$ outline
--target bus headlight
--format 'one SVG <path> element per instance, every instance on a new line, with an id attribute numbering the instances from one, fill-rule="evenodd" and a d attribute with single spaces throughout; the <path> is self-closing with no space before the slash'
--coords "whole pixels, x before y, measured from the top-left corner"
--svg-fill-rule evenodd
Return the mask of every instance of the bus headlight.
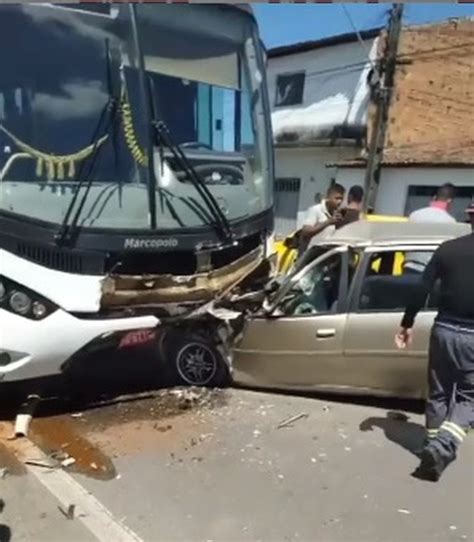
<path id="1" fill-rule="evenodd" d="M 19 291 L 13 291 L 10 296 L 9 300 L 9 304 L 13 312 L 17 313 L 23 316 L 27 315 L 30 311 L 32 306 L 32 302 L 30 298 L 26 293 Z"/>
<path id="2" fill-rule="evenodd" d="M 15 314 L 34 320 L 42 320 L 51 314 L 57 309 L 56 305 L 35 292 L 23 286 L 8 278 L 0 276 L 0 308 L 4 309 Z"/>

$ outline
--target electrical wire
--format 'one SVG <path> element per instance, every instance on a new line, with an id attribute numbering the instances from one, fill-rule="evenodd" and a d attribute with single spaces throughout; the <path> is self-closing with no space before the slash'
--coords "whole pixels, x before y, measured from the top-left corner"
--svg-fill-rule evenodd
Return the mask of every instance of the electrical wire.
<path id="1" fill-rule="evenodd" d="M 459 44 L 455 46 L 436 48 L 409 53 L 403 53 L 397 54 L 396 59 L 397 61 L 414 59 L 422 57 L 429 54 L 444 52 L 451 50 L 458 50 L 465 47 L 474 47 L 474 40 Z M 310 72 L 305 72 L 306 78 L 338 72 L 351 71 L 355 71 L 352 69 L 363 67 L 369 65 L 366 60 L 347 64 Z"/>
<path id="2" fill-rule="evenodd" d="M 375 65 L 370 57 L 370 51 L 367 47 L 362 37 L 358 28 L 357 28 L 347 7 L 343 2 L 340 5 L 344 12 L 351 25 L 364 52 L 371 67 L 374 71 L 377 69 Z"/>

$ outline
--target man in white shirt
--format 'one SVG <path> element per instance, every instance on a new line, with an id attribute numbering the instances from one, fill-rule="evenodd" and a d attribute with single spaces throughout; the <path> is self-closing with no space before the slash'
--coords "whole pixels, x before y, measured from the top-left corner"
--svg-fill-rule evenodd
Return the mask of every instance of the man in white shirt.
<path id="1" fill-rule="evenodd" d="M 343 219 L 338 211 L 344 199 L 345 191 L 343 186 L 336 183 L 329 187 L 326 197 L 319 203 L 309 208 L 306 214 L 303 226 L 300 233 L 300 241 L 299 254 L 301 255 L 309 246 L 314 236 L 329 235 L 335 231 L 337 224 Z"/>
<path id="2" fill-rule="evenodd" d="M 448 212 L 455 195 L 455 188 L 451 183 L 446 183 L 439 188 L 436 195 L 431 202 L 429 206 L 419 209 L 411 213 L 408 218 L 410 222 L 425 223 L 456 223 L 456 219 Z M 409 272 L 419 273 L 423 272 L 431 257 L 431 253 L 427 252 L 413 252 L 408 254 L 404 265 L 404 269 Z"/>
<path id="3" fill-rule="evenodd" d="M 431 202 L 429 206 L 416 210 L 409 215 L 409 221 L 412 222 L 437 223 L 456 223 L 455 219 L 448 211 L 451 205 L 455 195 L 455 189 L 453 185 L 448 182 L 439 188 L 436 195 Z"/>

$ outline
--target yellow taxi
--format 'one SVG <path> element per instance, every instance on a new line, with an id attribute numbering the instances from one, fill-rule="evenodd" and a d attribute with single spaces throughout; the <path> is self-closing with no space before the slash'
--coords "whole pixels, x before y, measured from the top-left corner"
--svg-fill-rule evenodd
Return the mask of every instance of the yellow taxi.
<path id="1" fill-rule="evenodd" d="M 277 253 L 277 272 L 280 274 L 285 274 L 290 271 L 297 257 L 298 243 L 296 237 L 296 232 L 295 232 L 284 239 L 275 242 L 275 249 Z M 404 222 L 408 221 L 408 217 L 402 216 L 367 214 L 361 219 L 373 222 Z M 394 274 L 400 274 L 402 269 L 403 259 L 403 254 L 398 254 L 395 259 L 394 270 Z M 373 262 L 374 271 L 375 271 L 380 262 Z"/>

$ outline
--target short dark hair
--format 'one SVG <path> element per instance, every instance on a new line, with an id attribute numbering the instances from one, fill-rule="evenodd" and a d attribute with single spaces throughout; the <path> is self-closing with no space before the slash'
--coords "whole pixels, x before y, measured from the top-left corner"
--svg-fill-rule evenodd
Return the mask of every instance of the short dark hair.
<path id="1" fill-rule="evenodd" d="M 345 192 L 345 188 L 341 185 L 337 183 L 333 183 L 328 189 L 327 194 L 328 197 L 334 194 L 336 194 L 344 196 Z"/>
<path id="2" fill-rule="evenodd" d="M 362 203 L 364 195 L 364 191 L 362 187 L 359 185 L 353 185 L 350 189 L 348 193 L 348 202 L 351 202 Z"/>
<path id="3" fill-rule="evenodd" d="M 445 201 L 452 200 L 455 196 L 455 186 L 450 183 L 446 183 L 439 187 L 436 194 L 436 199 L 441 201 Z"/>

